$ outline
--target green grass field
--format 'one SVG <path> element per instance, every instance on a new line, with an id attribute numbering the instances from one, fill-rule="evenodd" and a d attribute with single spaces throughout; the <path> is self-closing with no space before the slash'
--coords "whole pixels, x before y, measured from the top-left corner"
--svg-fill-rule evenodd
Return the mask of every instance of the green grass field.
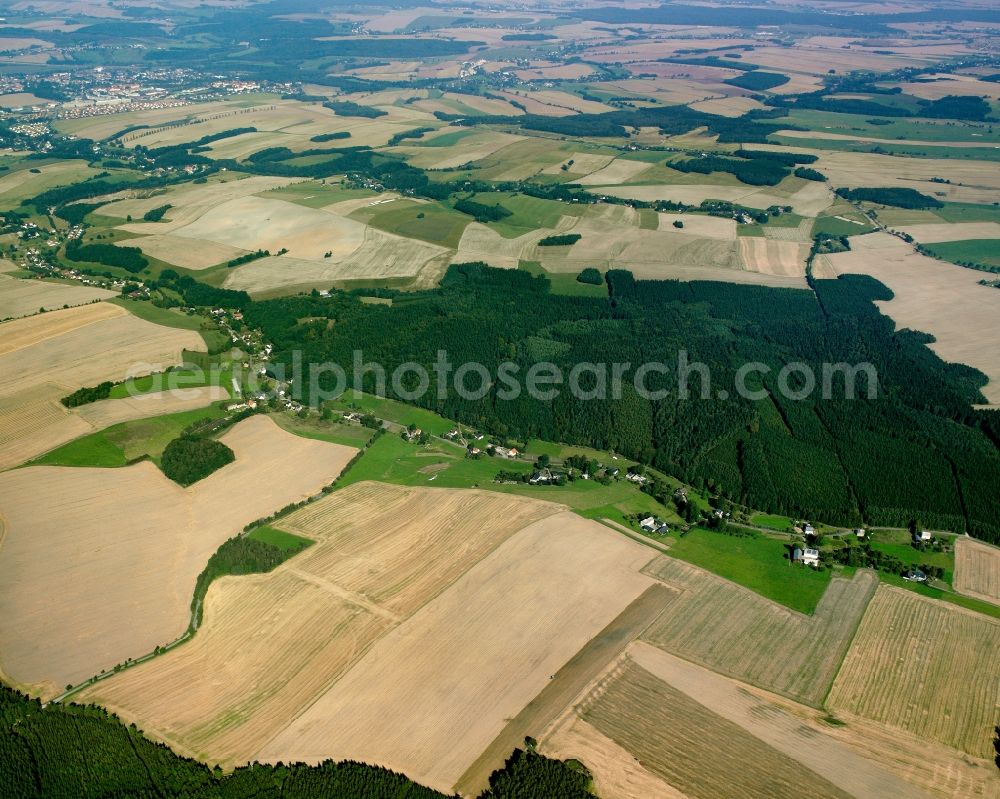
<path id="1" fill-rule="evenodd" d="M 280 427 L 288 432 L 307 438 L 360 448 L 368 444 L 374 434 L 374 431 L 356 424 L 340 423 L 329 421 L 323 421 L 314 415 L 310 415 L 304 419 L 288 412 L 280 412 L 270 416 Z"/>
<path id="2" fill-rule="evenodd" d="M 206 418 L 218 419 L 226 415 L 222 403 L 199 409 L 121 423 L 72 441 L 32 461 L 30 465 L 47 465 L 85 467 L 119 467 L 143 457 L 149 457 L 157 464 L 167 444 L 193 423 Z"/>
<path id="3" fill-rule="evenodd" d="M 211 385 L 224 387 L 232 394 L 231 380 L 232 373 L 231 363 L 216 368 L 202 369 L 196 366 L 190 367 L 179 367 L 160 373 L 130 379 L 112 387 L 109 398 L 114 399 L 127 398 L 160 391 L 201 387 Z"/>
<path id="4" fill-rule="evenodd" d="M 968 262 L 1000 267 L 1000 239 L 977 239 L 946 242 L 939 242 L 923 246 L 939 258 L 958 264 Z"/>
<path id="5" fill-rule="evenodd" d="M 310 539 L 293 534 L 265 525 L 255 529 L 246 535 L 249 538 L 260 541 L 277 547 L 283 551 L 295 550 L 315 543 Z"/>
<path id="6" fill-rule="evenodd" d="M 471 129 L 461 129 L 452 131 L 425 140 L 416 140 L 408 143 L 423 147 L 442 148 L 452 146 L 468 136 L 472 135 L 475 131 Z M 465 106 L 469 111 L 475 111 Z"/>
<path id="7" fill-rule="evenodd" d="M 567 204 L 554 200 L 548 200 L 517 194 L 496 192 L 478 194 L 473 199 L 477 202 L 489 205 L 498 203 L 513 214 L 498 222 L 491 222 L 488 226 L 507 238 L 513 238 L 541 228 L 555 228 L 563 215 L 579 216 L 582 211 Z"/>
<path id="8" fill-rule="evenodd" d="M 848 236 L 865 234 L 874 230 L 873 226 L 861 220 L 856 212 L 843 214 L 843 219 L 836 216 L 823 216 L 817 217 L 813 225 L 812 232 L 814 236 L 820 233 L 824 233 L 833 236 Z M 858 222 L 848 221 L 855 218 Z"/>
<path id="9" fill-rule="evenodd" d="M 790 111 L 787 118 L 789 122 L 811 130 L 889 140 L 900 139 L 932 143 L 944 141 L 969 141 L 972 146 L 977 147 L 982 144 L 984 149 L 990 144 L 1000 142 L 1000 132 L 982 124 L 949 120 L 945 122 L 931 122 L 906 118 L 887 118 L 888 124 L 878 125 L 868 122 L 872 118 L 881 118 L 876 114 L 863 115 L 836 113 L 807 109 Z M 807 144 L 804 139 L 777 136 L 776 140 L 798 147 L 813 147 L 812 140 Z M 815 140 L 829 144 L 832 140 Z"/>
<path id="10" fill-rule="evenodd" d="M 374 198 L 378 196 L 376 192 L 365 189 L 347 189 L 342 187 L 336 182 L 321 182 L 317 180 L 308 179 L 286 186 L 261 193 L 259 197 L 283 200 L 312 208 L 319 208 L 346 200 L 368 197 Z M 348 138 L 346 145 L 351 144 Z"/>
<path id="11" fill-rule="evenodd" d="M 696 528 L 682 537 L 678 535 L 670 546 L 670 555 L 698 566 L 746 587 L 781 604 L 804 613 L 812 613 L 827 587 L 832 572 L 792 564 L 787 558 L 787 547 L 782 542 L 762 536 L 754 537 L 738 537 Z"/>
<path id="12" fill-rule="evenodd" d="M 579 282 L 576 275 L 567 273 L 551 273 L 547 271 L 537 261 L 520 261 L 519 268 L 534 275 L 544 274 L 550 281 L 552 293 L 570 296 L 608 297 L 608 290 L 605 282 L 599 285 Z"/>
<path id="13" fill-rule="evenodd" d="M 349 391 L 329 403 L 329 407 L 341 410 L 353 410 L 364 413 L 370 413 L 380 418 L 406 426 L 414 424 L 431 434 L 439 436 L 455 427 L 454 423 L 430 411 L 385 398 L 381 398 L 366 394 L 357 394 L 353 391 Z"/>
<path id="14" fill-rule="evenodd" d="M 382 207 L 373 213 L 366 214 L 368 224 L 384 231 L 405 237 L 418 239 L 449 248 L 457 248 L 465 227 L 472 221 L 471 217 L 437 203 L 419 203 L 408 201 L 398 201 Z M 352 218 L 361 218 L 356 212 Z"/>
<path id="15" fill-rule="evenodd" d="M 750 519 L 751 523 L 758 526 L 783 532 L 792 532 L 792 520 L 784 516 L 772 514 L 756 513 Z"/>

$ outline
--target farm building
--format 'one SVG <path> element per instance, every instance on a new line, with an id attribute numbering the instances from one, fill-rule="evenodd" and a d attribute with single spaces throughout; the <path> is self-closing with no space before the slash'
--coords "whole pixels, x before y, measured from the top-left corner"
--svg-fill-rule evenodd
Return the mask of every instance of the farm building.
<path id="1" fill-rule="evenodd" d="M 792 551 L 792 561 L 815 567 L 819 567 L 819 552 L 817 549 L 809 548 L 802 549 L 798 547 L 794 547 Z"/>
<path id="2" fill-rule="evenodd" d="M 916 530 L 914 533 L 914 538 L 915 542 L 920 543 L 928 543 L 934 540 L 931 531 L 923 530 L 918 532 Z"/>

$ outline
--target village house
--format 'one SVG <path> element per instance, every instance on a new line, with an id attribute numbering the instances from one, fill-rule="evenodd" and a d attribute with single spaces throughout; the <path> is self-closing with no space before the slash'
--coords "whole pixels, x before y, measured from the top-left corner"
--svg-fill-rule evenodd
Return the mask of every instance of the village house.
<path id="1" fill-rule="evenodd" d="M 933 541 L 933 536 L 931 532 L 926 530 L 918 531 L 914 531 L 914 541 L 917 543 L 929 543 Z"/>
<path id="2" fill-rule="evenodd" d="M 802 553 L 801 562 L 816 569 L 820 564 L 820 555 L 819 550 L 811 548 L 806 548 Z"/>
<path id="3" fill-rule="evenodd" d="M 640 528 L 648 532 L 661 535 L 665 535 L 669 531 L 669 527 L 667 524 L 653 516 L 648 516 L 640 521 L 639 524 Z"/>
<path id="4" fill-rule="evenodd" d="M 541 484 L 550 484 L 556 482 L 557 478 L 550 469 L 547 468 L 534 472 L 529 479 L 529 483 L 534 485 Z"/>
<path id="5" fill-rule="evenodd" d="M 863 528 L 856 528 L 854 531 L 857 539 L 861 540 L 866 538 L 866 530 Z"/>

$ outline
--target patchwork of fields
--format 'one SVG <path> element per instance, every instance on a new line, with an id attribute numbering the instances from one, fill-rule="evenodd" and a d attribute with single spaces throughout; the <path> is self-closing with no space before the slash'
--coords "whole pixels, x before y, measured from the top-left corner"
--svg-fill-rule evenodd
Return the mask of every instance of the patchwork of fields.
<path id="1" fill-rule="evenodd" d="M 640 3 L 495 6 L 166 3 L 170 13 L 103 3 L 19 4 L 0 43 L 4 80 L 0 198 L 0 680 L 37 698 L 96 704 L 177 753 L 229 773 L 284 796 L 305 790 L 360 794 L 362 763 L 390 770 L 447 795 L 541 797 L 550 788 L 502 786 L 481 794 L 515 746 L 560 759 L 602 799 L 1000 799 L 994 739 L 1000 719 L 1000 548 L 968 535 L 996 536 L 992 484 L 1000 396 L 1000 143 L 995 11 L 969 0 L 941 9 L 882 4 L 663 5 Z M 439 403 L 435 411 L 369 395 L 342 396 L 320 407 L 255 399 L 238 378 L 245 373 L 298 398 L 264 363 L 343 353 L 349 336 L 389 358 L 420 355 L 438 335 L 470 353 L 515 361 L 657 353 L 681 340 L 722 365 L 828 352 L 877 361 L 892 396 L 854 409 L 771 398 L 751 406 L 719 401 L 687 415 L 650 401 L 522 407 Z M 100 784 L 117 745 L 143 760 L 131 730 L 106 747 L 75 723 L 70 763 L 42 756 L 36 708 L 1 731 L 0 766 L 43 792 L 90 779 L 80 795 L 181 795 L 141 761 L 152 788 Z M 169 444 L 202 458 L 235 457 L 186 488 L 170 479 Z M 185 360 L 219 369 L 182 392 L 154 391 L 148 378 Z M 145 395 L 116 384 L 108 397 L 67 409 L 62 397 L 137 374 Z M 821 549 L 821 569 L 792 562 L 807 539 Z M 655 479 L 641 489 L 625 478 L 641 463 Z M 417 333 L 365 327 L 373 313 Z M 643 516 L 666 520 L 670 532 L 640 533 Z M 911 546 L 906 518 L 936 540 Z M 486 447 L 515 444 L 522 453 L 504 461 Z M 195 597 L 205 567 L 221 575 Z M 207 797 L 226 782 L 206 770 Z M 910 567 L 929 570 L 928 583 L 911 582 Z M 889 290 L 845 278 L 866 274 Z M 803 539 L 807 517 L 822 537 Z"/>
<path id="2" fill-rule="evenodd" d="M 0 372 L 11 377 L 0 390 L 0 469 L 12 467 L 92 430 L 89 418 L 63 407 L 58 400 L 78 388 L 124 378 L 129 370 L 138 368 L 138 373 L 161 371 L 182 361 L 182 350 L 205 350 L 205 343 L 197 332 L 161 326 L 136 318 L 119 306 L 103 302 L 46 313 L 2 324 L 0 342 Z M 168 396 L 157 410 L 181 410 L 208 402 Z M 107 415 L 119 421 L 134 417 L 122 400 L 113 400 L 114 408 Z"/>
<path id="3" fill-rule="evenodd" d="M 483 492 L 406 488 L 361 482 L 294 513 L 280 526 L 318 542 L 268 575 L 218 580 L 208 591 L 204 624 L 193 643 L 92 687 L 84 693 L 182 749 L 214 762 L 236 764 L 255 756 L 276 760 L 354 757 L 404 770 L 448 790 L 513 715 L 541 689 L 552 674 L 652 581 L 638 572 L 651 554 L 643 547 L 549 503 Z M 585 562 L 600 561 L 603 569 L 588 580 L 579 579 Z M 231 649 L 237 640 L 251 641 L 234 660 Z"/>
<path id="4" fill-rule="evenodd" d="M 117 469 L 36 466 L 0 473 L 0 505 L 5 533 L 0 551 L 0 595 L 6 611 L 0 623 L 0 667 L 7 678 L 51 698 L 67 683 L 75 683 L 176 639 L 187 627 L 195 579 L 213 552 L 248 523 L 313 494 L 332 481 L 356 452 L 353 448 L 304 439 L 281 431 L 270 419 L 257 416 L 237 424 L 221 438 L 236 454 L 236 461 L 186 489 L 169 480 L 149 461 Z"/>
<path id="5" fill-rule="evenodd" d="M 993 756 L 991 734 L 996 721 L 1000 684 L 996 656 L 1000 643 L 1000 621 L 985 616 L 948 607 L 909 592 L 880 585 L 827 699 L 832 710 L 867 718 L 936 741 L 984 759 Z"/>

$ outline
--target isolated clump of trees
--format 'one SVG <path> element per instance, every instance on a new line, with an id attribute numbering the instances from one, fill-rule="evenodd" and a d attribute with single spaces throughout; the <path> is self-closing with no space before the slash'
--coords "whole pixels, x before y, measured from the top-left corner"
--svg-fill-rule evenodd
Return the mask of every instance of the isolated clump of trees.
<path id="1" fill-rule="evenodd" d="M 188 486 L 202 479 L 218 469 L 232 462 L 236 458 L 231 449 L 220 441 L 195 435 L 184 435 L 168 443 L 161 458 L 161 468 L 167 477 L 184 486 Z"/>
<path id="2" fill-rule="evenodd" d="M 62 398 L 61 402 L 65 407 L 70 408 L 79 406 L 108 398 L 114 383 L 106 381 L 92 387 L 83 387 Z"/>

